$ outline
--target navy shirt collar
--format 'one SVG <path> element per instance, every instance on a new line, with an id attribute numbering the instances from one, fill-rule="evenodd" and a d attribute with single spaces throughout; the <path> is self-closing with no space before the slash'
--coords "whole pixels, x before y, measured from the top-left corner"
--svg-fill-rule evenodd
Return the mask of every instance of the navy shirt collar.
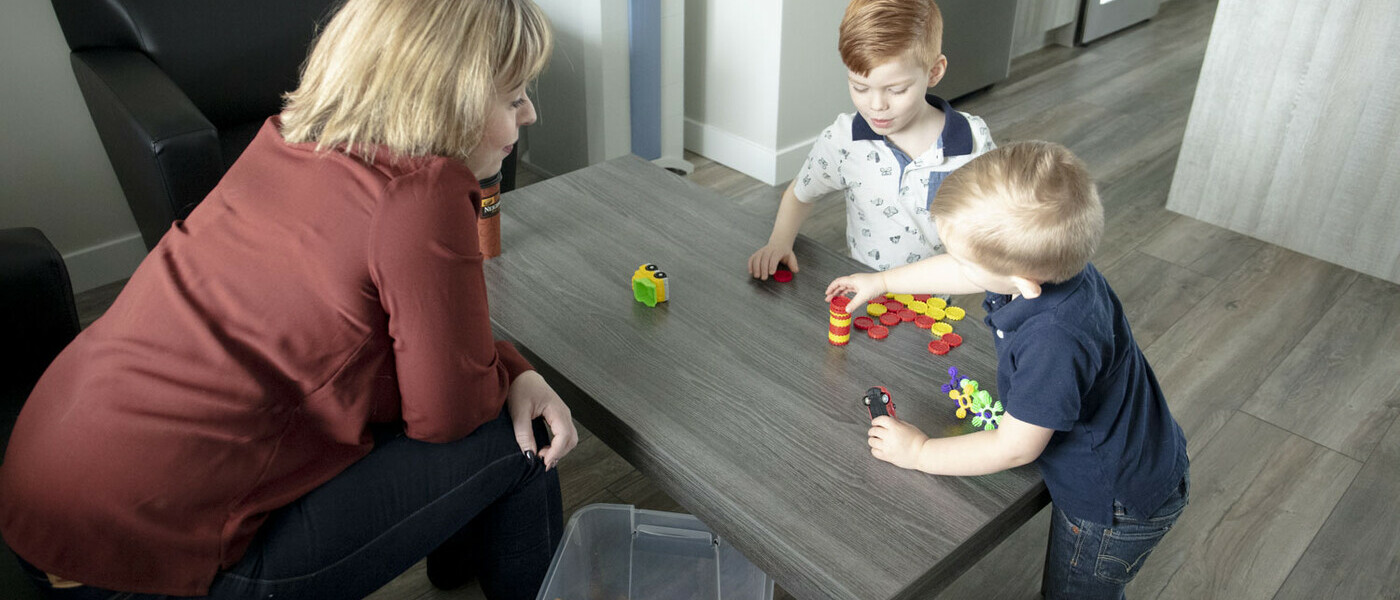
<path id="1" fill-rule="evenodd" d="M 931 105 L 942 110 L 945 116 L 945 122 L 941 137 L 945 156 L 969 155 L 973 152 L 974 146 L 973 137 L 970 124 L 962 114 L 952 108 L 946 100 L 932 94 L 926 94 L 925 99 Z M 874 132 L 861 113 L 857 112 L 852 123 L 852 140 L 882 141 L 886 138 Z"/>
<path id="2" fill-rule="evenodd" d="M 1086 264 L 1085 269 L 1068 280 L 1055 284 L 1043 284 L 1040 296 L 1033 298 L 1018 298 L 1013 302 L 1010 295 L 988 293 L 984 306 L 988 309 L 985 320 L 988 325 L 997 330 L 1014 331 L 1031 318 L 1039 314 L 1053 310 L 1081 286 L 1090 272 L 1098 273 L 1093 264 Z"/>

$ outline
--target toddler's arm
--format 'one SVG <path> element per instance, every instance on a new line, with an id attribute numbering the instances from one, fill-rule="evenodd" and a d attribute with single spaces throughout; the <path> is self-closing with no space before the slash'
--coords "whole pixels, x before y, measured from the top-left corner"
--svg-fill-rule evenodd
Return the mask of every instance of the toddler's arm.
<path id="1" fill-rule="evenodd" d="M 812 210 L 812 204 L 799 200 L 794 191 L 797 182 L 795 178 L 784 192 L 769 241 L 749 258 L 748 265 L 749 272 L 753 277 L 765 280 L 775 272 L 780 262 L 786 263 L 793 272 L 798 272 L 798 263 L 792 248 L 799 229 Z"/>
<path id="2" fill-rule="evenodd" d="M 839 294 L 853 293 L 849 306 L 854 306 L 888 292 L 905 293 L 926 293 L 956 295 L 977 293 L 985 290 L 965 278 L 957 263 L 950 255 L 942 254 L 883 272 L 854 274 L 834 279 L 826 289 L 826 301 Z"/>
<path id="3" fill-rule="evenodd" d="M 990 474 L 1029 463 L 1040 455 L 1053 434 L 1054 430 L 1019 421 L 1009 413 L 1002 414 L 998 428 L 945 438 L 930 438 L 911 424 L 886 416 L 876 417 L 868 434 L 868 442 L 873 456 L 903 468 L 916 469 L 930 474 L 963 476 Z"/>

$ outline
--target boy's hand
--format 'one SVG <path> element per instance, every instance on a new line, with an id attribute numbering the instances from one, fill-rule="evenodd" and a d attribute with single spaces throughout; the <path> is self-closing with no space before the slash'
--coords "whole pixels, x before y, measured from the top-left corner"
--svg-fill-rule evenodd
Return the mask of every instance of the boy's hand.
<path id="1" fill-rule="evenodd" d="M 882 273 L 859 273 L 837 278 L 830 283 L 826 291 L 826 301 L 830 302 L 833 297 L 848 293 L 852 293 L 848 306 L 853 310 L 861 306 L 864 302 L 888 292 Z"/>
<path id="2" fill-rule="evenodd" d="M 752 277 L 765 280 L 776 271 L 780 263 L 786 263 L 791 271 L 795 273 L 799 271 L 796 257 L 791 245 L 781 246 L 770 243 L 759 249 L 749 258 L 748 269 Z"/>
<path id="3" fill-rule="evenodd" d="M 887 416 L 880 416 L 872 421 L 872 426 L 868 433 L 868 441 L 872 455 L 876 458 L 906 469 L 918 469 L 921 450 L 928 437 L 915 426 Z"/>

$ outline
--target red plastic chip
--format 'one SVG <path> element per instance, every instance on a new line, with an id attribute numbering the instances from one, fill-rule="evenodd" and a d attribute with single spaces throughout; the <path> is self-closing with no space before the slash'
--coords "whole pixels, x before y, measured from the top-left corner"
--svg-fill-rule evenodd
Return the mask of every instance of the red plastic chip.
<path id="1" fill-rule="evenodd" d="M 850 297 L 838 295 L 833 298 L 830 303 L 830 307 L 833 312 L 843 313 L 847 312 L 847 306 L 850 300 Z"/>
<path id="2" fill-rule="evenodd" d="M 875 322 L 873 318 L 868 316 L 860 316 L 853 319 L 853 325 L 856 329 L 863 330 L 868 330 L 875 326 Z"/>
<path id="3" fill-rule="evenodd" d="M 775 281 L 787 283 L 793 280 L 793 274 L 790 270 L 780 269 L 774 272 L 773 277 Z"/>
<path id="4" fill-rule="evenodd" d="M 926 302 L 926 301 L 933 296 L 930 294 L 914 294 L 913 296 L 916 301 Z"/>
<path id="5" fill-rule="evenodd" d="M 849 335 L 851 330 L 851 326 L 839 326 L 832 324 L 834 325 L 829 325 L 829 333 L 840 335 Z"/>
<path id="6" fill-rule="evenodd" d="M 936 321 L 933 318 L 926 315 L 919 315 L 914 318 L 914 322 L 916 326 L 922 329 L 930 329 Z"/>
<path id="7" fill-rule="evenodd" d="M 892 298 L 889 298 L 884 301 L 885 306 L 891 311 L 896 311 L 903 310 L 907 307 L 904 304 Z"/>
<path id="8" fill-rule="evenodd" d="M 896 325 L 901 322 L 900 316 L 893 312 L 888 312 L 880 316 L 880 323 L 885 326 L 891 326 Z"/>
<path id="9" fill-rule="evenodd" d="M 950 348 L 959 346 L 963 343 L 963 339 L 959 334 L 953 333 L 949 333 L 941 336 L 941 341 L 947 344 Z"/>
<path id="10" fill-rule="evenodd" d="M 875 325 L 866 331 L 870 338 L 879 340 L 888 337 L 889 331 L 887 327 L 880 325 Z"/>
<path id="11" fill-rule="evenodd" d="M 907 309 L 903 309 L 898 312 L 899 319 L 903 322 L 909 322 L 914 321 L 917 315 L 913 310 Z"/>
<path id="12" fill-rule="evenodd" d="M 929 342 L 928 347 L 929 352 L 938 355 L 946 355 L 950 350 L 950 346 L 946 343 L 940 340 L 934 340 Z"/>

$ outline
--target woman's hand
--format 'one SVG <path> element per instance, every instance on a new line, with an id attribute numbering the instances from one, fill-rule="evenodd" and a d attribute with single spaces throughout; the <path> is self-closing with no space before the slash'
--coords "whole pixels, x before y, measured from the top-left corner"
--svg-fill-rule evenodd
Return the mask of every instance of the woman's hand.
<path id="1" fill-rule="evenodd" d="M 752 277 L 765 280 L 776 271 L 780 263 L 786 263 L 791 271 L 795 273 L 799 271 L 796 257 L 791 244 L 783 245 L 770 242 L 751 255 L 748 262 L 748 269 Z"/>
<path id="2" fill-rule="evenodd" d="M 872 455 L 876 458 L 906 469 L 918 469 L 922 446 L 930 438 L 914 426 L 888 416 L 880 416 L 874 420 L 868 434 L 868 441 Z"/>
<path id="3" fill-rule="evenodd" d="M 833 297 L 847 293 L 853 293 L 847 306 L 852 310 L 859 307 L 865 302 L 886 293 L 888 290 L 882 273 L 858 273 L 837 278 L 830 283 L 826 291 L 826 301 L 830 302 Z"/>
<path id="4" fill-rule="evenodd" d="M 570 410 L 559 396 L 537 372 L 531 370 L 521 374 L 512 383 L 508 391 L 507 403 L 517 441 L 528 457 L 538 454 L 548 470 L 552 469 L 577 444 L 578 435 L 573 423 Z M 537 448 L 532 422 L 536 418 L 542 416 L 552 435 L 551 444 L 543 448 Z"/>

